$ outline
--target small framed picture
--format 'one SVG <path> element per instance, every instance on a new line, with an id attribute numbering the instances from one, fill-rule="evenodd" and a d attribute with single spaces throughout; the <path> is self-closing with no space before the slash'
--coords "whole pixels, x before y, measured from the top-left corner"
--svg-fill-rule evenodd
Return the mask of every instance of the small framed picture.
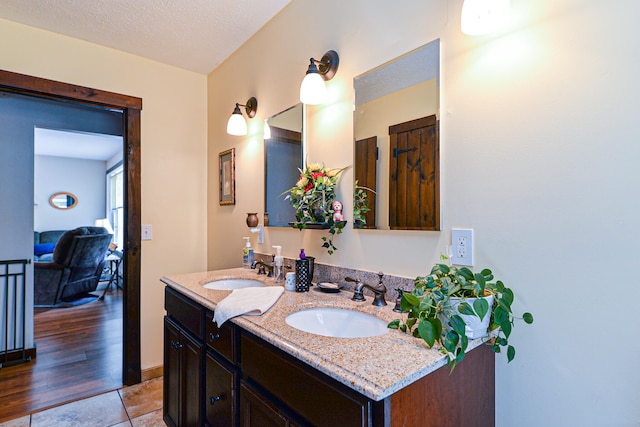
<path id="1" fill-rule="evenodd" d="M 219 192 L 219 205 L 235 205 L 235 148 L 233 148 L 219 153 L 219 181 L 220 185 Z"/>

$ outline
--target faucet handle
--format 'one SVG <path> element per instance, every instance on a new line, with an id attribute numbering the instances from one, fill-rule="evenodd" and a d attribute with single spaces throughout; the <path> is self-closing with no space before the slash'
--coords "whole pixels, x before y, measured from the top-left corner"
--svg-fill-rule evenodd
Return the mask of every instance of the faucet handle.
<path id="1" fill-rule="evenodd" d="M 379 284 L 381 285 L 383 284 L 383 280 L 384 274 L 381 270 L 378 274 L 379 280 Z"/>
<path id="2" fill-rule="evenodd" d="M 349 277 L 345 277 L 344 281 L 349 282 L 360 283 L 360 281 L 357 277 L 356 279 Z"/>
<path id="3" fill-rule="evenodd" d="M 394 308 L 393 309 L 394 312 L 402 312 L 401 304 L 402 296 L 404 292 L 404 287 L 400 287 L 396 289 L 397 295 Z"/>

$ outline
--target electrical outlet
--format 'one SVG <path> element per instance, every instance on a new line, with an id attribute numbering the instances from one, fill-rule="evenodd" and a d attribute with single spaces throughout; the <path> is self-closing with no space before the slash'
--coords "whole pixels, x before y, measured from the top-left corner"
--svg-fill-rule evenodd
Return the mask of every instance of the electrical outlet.
<path id="1" fill-rule="evenodd" d="M 460 229 L 452 228 L 452 248 L 451 263 L 453 264 L 467 266 L 473 266 L 474 261 L 473 252 L 473 229 Z"/>
<path id="2" fill-rule="evenodd" d="M 149 224 L 143 224 L 142 227 L 142 233 L 141 240 L 152 240 L 152 226 Z"/>

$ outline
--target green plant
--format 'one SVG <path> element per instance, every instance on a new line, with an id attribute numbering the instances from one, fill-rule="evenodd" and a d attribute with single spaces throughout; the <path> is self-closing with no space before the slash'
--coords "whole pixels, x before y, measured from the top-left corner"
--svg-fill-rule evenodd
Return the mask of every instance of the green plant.
<path id="1" fill-rule="evenodd" d="M 375 191 L 367 187 L 361 186 L 358 185 L 358 180 L 355 180 L 354 186 L 353 205 L 353 215 L 354 225 L 362 229 L 366 224 L 366 214 L 370 211 L 368 195 L 366 191 L 369 191 L 375 194 Z"/>
<path id="2" fill-rule="evenodd" d="M 490 343 L 495 353 L 500 353 L 502 347 L 506 347 L 509 363 L 515 356 L 515 348 L 508 343 L 516 317 L 513 313 L 511 306 L 514 300 L 514 293 L 499 280 L 495 281 L 491 270 L 485 268 L 479 273 L 473 273 L 469 268 L 435 264 L 429 276 L 419 276 L 414 281 L 414 290 L 410 293 L 404 293 L 401 301 L 402 311 L 408 313 L 405 321 L 397 319 L 388 324 L 388 328 L 397 329 L 424 340 L 430 348 L 437 343 L 441 352 L 447 356 L 447 363 L 453 372 L 456 365 L 464 358 L 468 345 L 465 322 L 459 314 L 476 316 L 483 320 L 485 315 L 490 315 Z M 529 325 L 534 321 L 531 313 L 524 313 L 521 319 Z M 452 303 L 456 297 L 462 299 L 456 310 L 452 310 Z M 487 300 L 479 297 L 493 295 L 493 303 L 490 308 Z M 479 298 L 469 305 L 468 298 Z"/>
<path id="3" fill-rule="evenodd" d="M 283 192 L 295 211 L 296 220 L 293 226 L 301 230 L 307 228 L 307 224 L 314 223 L 319 223 L 328 229 L 328 235 L 322 237 L 323 246 L 331 256 L 337 248 L 333 242 L 333 237 L 341 233 L 345 225 L 345 221 L 336 221 L 332 218 L 334 212 L 331 205 L 335 198 L 335 191 L 340 175 L 347 167 L 336 169 L 330 169 L 318 163 L 312 163 L 303 170 L 299 169 L 300 173 L 300 178 L 295 186 Z"/>
<path id="4" fill-rule="evenodd" d="M 337 234 L 341 234 L 346 222 L 342 221 L 336 222 L 330 217 L 327 222 L 329 227 L 327 236 L 322 236 L 321 238 L 324 243 L 323 243 L 322 247 L 327 249 L 327 254 L 332 255 L 337 249 L 333 242 L 333 237 Z"/>

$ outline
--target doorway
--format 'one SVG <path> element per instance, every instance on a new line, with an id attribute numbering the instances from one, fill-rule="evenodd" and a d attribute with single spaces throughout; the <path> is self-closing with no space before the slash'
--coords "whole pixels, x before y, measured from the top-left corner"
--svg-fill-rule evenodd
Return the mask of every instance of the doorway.
<path id="1" fill-rule="evenodd" d="M 123 298 L 123 345 L 122 382 L 126 385 L 138 384 L 141 379 L 140 307 L 140 283 L 141 249 L 140 237 L 141 223 L 141 179 L 140 168 L 141 162 L 140 139 L 142 99 L 138 98 L 16 73 L 0 70 L 0 91 L 20 94 L 105 109 L 114 109 L 122 111 L 124 132 L 123 138 L 124 198 L 126 216 L 124 220 L 124 242 L 123 277 L 126 288 Z"/>

